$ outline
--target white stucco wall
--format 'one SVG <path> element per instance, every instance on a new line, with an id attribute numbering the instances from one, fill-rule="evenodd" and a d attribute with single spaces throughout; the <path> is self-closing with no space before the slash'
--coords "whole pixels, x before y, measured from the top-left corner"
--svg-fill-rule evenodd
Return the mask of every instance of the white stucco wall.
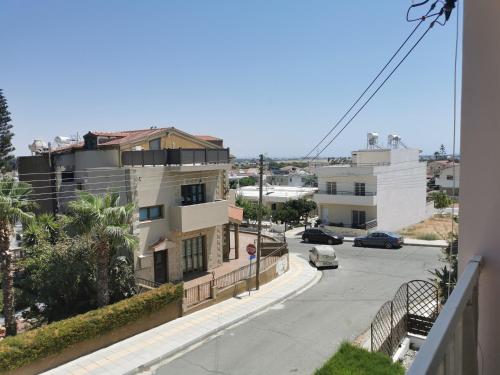
<path id="1" fill-rule="evenodd" d="M 452 166 L 446 168 L 440 171 L 440 175 L 435 179 L 435 185 L 437 185 L 443 188 L 450 189 L 454 188 L 454 181 L 452 180 L 448 180 L 447 177 L 448 175 L 452 176 L 455 175 L 455 188 L 459 189 L 460 173 L 460 165 L 456 163 L 455 167 L 455 171 L 454 171 Z"/>
<path id="2" fill-rule="evenodd" d="M 461 150 L 459 260 L 459 276 L 463 271 L 465 266 L 473 255 L 482 255 L 484 260 L 478 285 L 479 305 L 478 333 L 479 349 L 478 353 L 479 367 L 484 375 L 492 375 L 500 373 L 500 358 L 498 349 L 500 305 L 499 293 L 500 287 L 500 247 L 498 237 L 498 214 L 500 210 L 499 188 L 500 184 L 500 169 L 498 165 L 498 142 L 500 135 L 500 3 L 496 0 L 463 1 L 465 6 L 464 19 L 461 133 Z"/>
<path id="3" fill-rule="evenodd" d="M 377 220 L 379 229 L 394 231 L 419 222 L 426 218 L 426 163 L 415 162 L 411 163 L 399 164 L 392 166 L 376 167 L 377 179 Z"/>

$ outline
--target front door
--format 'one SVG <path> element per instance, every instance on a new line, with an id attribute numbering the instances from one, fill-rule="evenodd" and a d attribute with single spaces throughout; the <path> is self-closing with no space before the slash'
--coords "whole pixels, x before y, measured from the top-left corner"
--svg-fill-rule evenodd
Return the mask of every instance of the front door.
<path id="1" fill-rule="evenodd" d="M 161 284 L 166 283 L 168 279 L 167 277 L 168 269 L 168 264 L 167 253 L 166 249 L 161 251 L 154 251 L 154 281 Z"/>

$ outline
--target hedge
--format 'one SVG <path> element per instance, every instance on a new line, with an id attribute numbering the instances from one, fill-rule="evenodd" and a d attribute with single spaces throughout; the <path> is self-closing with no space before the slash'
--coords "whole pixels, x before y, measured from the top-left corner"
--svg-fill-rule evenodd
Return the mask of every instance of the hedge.
<path id="1" fill-rule="evenodd" d="M 381 353 L 377 352 L 370 352 L 364 349 L 355 346 L 347 342 L 343 342 L 336 353 L 319 369 L 315 371 L 314 375 L 404 375 L 405 371 L 401 364 L 392 362 L 392 359 Z"/>
<path id="2" fill-rule="evenodd" d="M 74 344 L 101 336 L 115 329 L 126 325 L 161 309 L 172 302 L 182 299 L 183 293 L 182 284 L 175 285 L 165 284 L 158 288 L 132 297 L 114 304 L 41 327 L 0 341 L 0 373 L 19 368 L 50 355 L 55 354 Z"/>

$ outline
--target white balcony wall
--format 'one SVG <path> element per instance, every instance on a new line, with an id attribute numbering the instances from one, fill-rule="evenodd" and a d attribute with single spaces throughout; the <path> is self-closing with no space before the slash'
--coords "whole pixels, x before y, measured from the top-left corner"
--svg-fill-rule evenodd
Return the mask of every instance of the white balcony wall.
<path id="1" fill-rule="evenodd" d="M 228 203 L 226 200 L 185 206 L 170 206 L 170 226 L 171 230 L 179 232 L 187 232 L 194 231 L 218 225 L 222 225 L 228 223 Z"/>
<path id="2" fill-rule="evenodd" d="M 459 245 L 459 274 L 474 255 L 483 255 L 484 263 L 479 282 L 479 299 L 478 340 L 480 344 L 479 367 L 485 375 L 500 374 L 500 358 L 498 349 L 500 305 L 499 293 L 500 285 L 500 247 L 498 237 L 498 214 L 500 210 L 500 200 L 498 194 L 500 183 L 499 157 L 497 152 L 500 134 L 500 2 L 496 0 L 462 1 L 465 7 L 464 18 L 461 134 L 460 224 Z"/>

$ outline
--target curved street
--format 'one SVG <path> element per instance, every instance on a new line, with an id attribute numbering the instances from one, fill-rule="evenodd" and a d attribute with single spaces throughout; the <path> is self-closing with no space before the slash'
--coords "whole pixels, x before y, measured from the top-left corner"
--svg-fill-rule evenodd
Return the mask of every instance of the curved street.
<path id="1" fill-rule="evenodd" d="M 367 330 L 373 317 L 383 303 L 391 298 L 402 283 L 415 279 L 428 279 L 430 275 L 428 271 L 440 265 L 439 257 L 441 253 L 440 248 L 408 246 L 395 250 L 353 247 L 351 242 L 335 246 L 340 265 L 338 269 L 323 269 L 320 281 L 302 293 L 270 308 L 254 318 L 242 322 L 149 369 L 145 369 L 144 373 L 196 375 L 215 374 L 268 375 L 291 374 L 310 374 L 333 354 L 342 340 L 352 340 Z M 290 252 L 297 253 L 306 258 L 311 245 L 303 243 L 297 239 L 288 239 Z"/>

